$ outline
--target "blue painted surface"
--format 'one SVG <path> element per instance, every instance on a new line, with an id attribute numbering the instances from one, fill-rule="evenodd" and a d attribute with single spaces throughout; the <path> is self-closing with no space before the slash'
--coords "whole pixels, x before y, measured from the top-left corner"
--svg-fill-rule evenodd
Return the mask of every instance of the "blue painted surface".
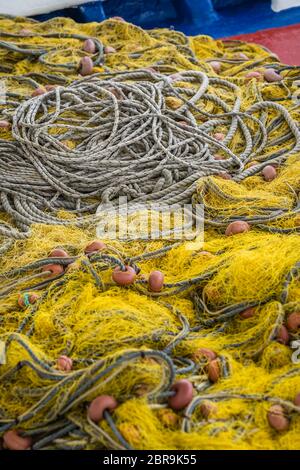
<path id="1" fill-rule="evenodd" d="M 237 6 L 218 10 L 218 20 L 209 24 L 205 23 L 201 25 L 192 25 L 182 24 L 180 29 L 187 34 L 191 35 L 200 34 L 207 34 L 217 38 L 254 32 L 264 29 L 290 25 L 300 23 L 300 8 L 295 8 L 276 13 L 271 10 L 270 4 L 270 0 L 252 0 L 254 1 L 245 2 Z"/>
<path id="2" fill-rule="evenodd" d="M 189 35 L 202 34 L 207 34 L 216 38 L 257 31 L 263 29 L 300 23 L 300 8 L 295 8 L 276 13 L 271 10 L 271 0 L 138 0 L 108 0 L 104 2 L 98 1 L 90 2 L 78 7 L 55 12 L 48 15 L 40 15 L 36 18 L 43 20 L 57 16 L 68 16 L 79 22 L 101 21 L 107 17 L 116 16 L 124 17 L 127 21 L 132 22 L 144 28 L 163 27 L 173 27 Z"/>
<path id="3" fill-rule="evenodd" d="M 233 5 L 236 5 L 244 3 L 249 3 L 249 0 L 212 0 L 212 2 L 214 6 L 214 8 L 218 10 L 219 9 Z"/>
<path id="4" fill-rule="evenodd" d="M 60 10 L 55 11 L 48 14 L 43 14 L 35 16 L 34 18 L 40 21 L 45 21 L 51 18 L 58 17 L 69 17 L 80 23 L 90 22 L 95 21 L 100 22 L 107 18 L 106 14 L 103 7 L 103 3 L 100 1 L 94 1 L 92 2 L 88 2 L 77 7 Z"/>

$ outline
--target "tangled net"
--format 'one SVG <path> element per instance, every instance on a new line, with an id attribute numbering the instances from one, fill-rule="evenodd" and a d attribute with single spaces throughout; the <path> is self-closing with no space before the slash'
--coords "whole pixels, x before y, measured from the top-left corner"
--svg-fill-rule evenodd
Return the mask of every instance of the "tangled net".
<path id="1" fill-rule="evenodd" d="M 299 356 L 293 349 L 300 339 L 299 142 L 299 108 L 293 99 L 299 68 L 284 67 L 274 55 L 257 46 L 234 42 L 223 43 L 206 37 L 186 38 L 183 34 L 165 30 L 144 31 L 132 25 L 115 20 L 79 26 L 71 20 L 57 19 L 42 24 L 22 19 L 0 19 L 1 29 L 18 37 L 6 35 L 5 42 L 33 44 L 35 49 L 47 49 L 55 66 L 24 52 L 11 52 L 6 43 L 1 49 L 1 59 L 12 95 L 1 107 L 2 118 L 12 125 L 0 130 L 1 205 L 0 332 L 6 363 L 0 366 L 0 432 L 5 446 L 40 449 L 293 449 L 299 448 L 300 376 Z M 205 242 L 138 241 L 124 242 L 105 240 L 91 248 L 95 230 L 94 212 L 101 202 L 114 201 L 125 194 L 131 202 L 150 200 L 169 203 L 190 201 L 203 204 L 205 213 Z M 82 41 L 74 35 L 97 39 L 102 44 L 117 49 L 105 57 L 102 73 L 79 79 L 74 65 L 82 55 Z M 270 66 L 282 74 L 283 80 L 273 83 L 245 77 L 249 70 L 264 70 Z M 67 75 L 59 71 L 66 43 L 71 49 L 72 67 L 66 67 Z M 228 225 L 241 220 L 249 225 L 246 232 L 228 236 Z M 56 83 L 55 89 L 28 100 L 33 88 L 49 83 Z M 271 164 L 277 176 L 266 182 L 263 171 Z M 218 75 L 209 63 L 222 62 Z M 63 30 L 68 37 L 52 37 Z M 20 38 L 20 30 L 29 27 L 29 31 Z"/>
<path id="2" fill-rule="evenodd" d="M 299 406 L 293 402 L 300 389 L 300 365 L 291 365 L 291 351 L 287 344 L 280 344 L 283 326 L 294 312 L 299 311 L 299 237 L 256 232 L 228 237 L 212 235 L 202 248 L 192 250 L 185 244 L 170 246 L 161 242 L 109 243 L 98 253 L 84 255 L 84 248 L 90 239 L 88 232 L 73 228 L 35 226 L 33 238 L 16 242 L 12 253 L 21 265 L 17 269 L 13 257 L 7 257 L 3 268 L 0 307 L 4 313 L 0 324 L 1 338 L 6 342 L 7 364 L 1 367 L 1 394 L 3 402 L 1 433 L 18 427 L 23 437 L 33 437 L 33 448 L 69 449 L 118 448 L 170 449 L 225 448 L 296 448 L 299 434 Z M 119 406 L 96 425 L 86 414 L 87 405 L 99 395 L 112 395 L 117 401 Z M 194 385 L 194 398 L 183 412 L 172 409 L 170 399 L 174 393 L 172 384 L 182 378 L 188 379 Z M 111 270 L 117 266 L 124 269 L 125 264 L 133 267 L 138 274 L 135 283 L 126 288 L 117 285 L 111 281 Z M 283 433 L 273 431 L 268 422 L 268 413 L 273 404 L 283 406 L 290 430 Z M 149 291 L 147 279 L 150 273 L 158 269 L 167 274 L 161 292 Z M 29 299 L 26 310 L 17 307 L 17 291 L 22 292 L 22 299 L 37 294 L 39 299 L 32 305 Z M 38 258 L 58 246 L 68 250 L 69 257 Z M 65 356 L 73 359 L 73 370 L 62 371 L 56 359 Z M 68 268 L 55 279 L 49 278 L 48 270 L 54 263 Z M 289 332 L 290 340 L 299 340 L 299 330 Z M 247 319 L 242 314 L 250 308 L 255 313 Z M 217 359 L 209 362 L 207 350 Z"/>
<path id="3" fill-rule="evenodd" d="M 265 98 L 271 96 L 277 100 L 288 100 L 291 96 L 293 83 L 299 76 L 299 67 L 284 66 L 276 55 L 260 46 L 239 41 L 216 41 L 207 36 L 187 37 L 182 33 L 166 29 L 145 31 L 135 25 L 113 19 L 98 23 L 78 24 L 67 18 L 55 18 L 42 23 L 26 18 L 7 18 L 0 14 L 0 78 L 6 82 L 6 93 L 7 101 L 3 107 L 4 111 L 30 97 L 33 91 L 46 85 L 65 85 L 78 78 L 81 58 L 89 56 L 94 64 L 93 72 L 130 71 L 152 66 L 157 72 L 170 73 L 189 70 L 202 71 L 211 75 L 229 78 L 240 86 L 245 85 L 245 76 L 253 70 L 262 72 L 267 68 L 273 68 L 284 76 L 284 82 L 277 83 L 274 90 L 274 85 L 265 82 L 259 83 L 259 91 L 252 83 L 253 93 L 257 93 Z M 85 39 L 94 40 L 96 50 L 94 54 L 83 51 Z M 219 65 L 217 73 L 213 67 L 217 61 Z M 244 90 L 250 88 L 246 83 Z"/>

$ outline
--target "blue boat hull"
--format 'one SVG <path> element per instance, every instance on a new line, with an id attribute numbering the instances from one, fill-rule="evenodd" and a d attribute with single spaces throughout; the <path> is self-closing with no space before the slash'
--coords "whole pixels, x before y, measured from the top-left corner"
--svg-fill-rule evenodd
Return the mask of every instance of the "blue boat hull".
<path id="1" fill-rule="evenodd" d="M 96 1 L 87 3 L 77 7 L 53 12 L 46 15 L 39 15 L 36 19 L 45 20 L 57 16 L 65 16 L 70 17 L 79 22 L 101 21 L 112 16 L 119 16 L 144 28 L 165 27 L 171 26 L 188 34 L 192 35 L 201 33 L 210 35 L 216 38 L 257 31 L 262 29 L 300 23 L 300 7 L 291 9 L 276 13 L 271 10 L 270 0 L 160 0 L 153 1 L 145 0 L 107 0 L 106 2 Z"/>

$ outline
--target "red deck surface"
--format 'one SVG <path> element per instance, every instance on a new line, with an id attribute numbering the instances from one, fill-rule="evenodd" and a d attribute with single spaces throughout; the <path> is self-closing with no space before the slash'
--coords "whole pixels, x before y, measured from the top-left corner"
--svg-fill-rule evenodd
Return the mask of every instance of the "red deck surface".
<path id="1" fill-rule="evenodd" d="M 300 24 L 290 26 L 264 30 L 253 33 L 240 35 L 231 37 L 231 39 L 239 39 L 244 41 L 257 43 L 265 46 L 277 54 L 283 63 L 290 65 L 300 65 Z"/>

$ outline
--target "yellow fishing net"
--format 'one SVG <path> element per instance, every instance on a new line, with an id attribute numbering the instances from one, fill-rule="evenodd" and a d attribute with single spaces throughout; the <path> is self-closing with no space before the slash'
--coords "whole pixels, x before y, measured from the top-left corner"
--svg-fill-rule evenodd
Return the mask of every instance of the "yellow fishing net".
<path id="1" fill-rule="evenodd" d="M 269 108 L 263 117 L 270 130 L 270 145 L 245 164 L 246 178 L 225 179 L 218 175 L 200 177 L 192 199 L 193 204 L 202 203 L 205 211 L 204 241 L 144 240 L 127 241 L 105 240 L 106 247 L 87 257 L 84 249 L 95 237 L 94 223 L 86 227 L 34 224 L 30 237 L 16 240 L 1 257 L 0 280 L 0 336 L 4 361 L 0 368 L 0 432 L 7 447 L 7 433 L 17 429 L 22 445 L 45 449 L 135 448 L 140 449 L 298 449 L 300 442 L 300 356 L 297 352 L 300 342 L 300 271 L 299 206 L 300 176 L 299 149 L 295 148 L 288 121 L 278 120 L 278 108 Z M 28 48 L 45 50 L 47 61 L 57 65 L 46 65 L 22 53 L 0 48 L 3 79 L 7 78 L 9 97 L 2 109 L 15 109 L 15 100 L 19 103 L 30 96 L 34 88 L 41 85 L 67 83 L 78 78 L 83 38 L 49 38 L 44 35 L 60 33 L 96 38 L 105 46 L 112 46 L 116 52 L 104 54 L 103 65 L 94 67 L 94 72 L 131 70 L 151 67 L 165 74 L 188 70 L 201 71 L 238 85 L 243 111 L 263 99 L 282 104 L 294 122 L 299 122 L 299 108 L 293 98 L 298 69 L 284 67 L 273 54 L 256 45 L 217 41 L 205 36 L 186 38 L 183 34 L 167 30 L 144 31 L 135 26 L 116 20 L 80 25 L 69 19 L 58 18 L 42 24 L 22 18 L 13 19 L 1 18 L 1 40 Z M 269 182 L 252 169 L 269 159 L 282 148 L 289 155 L 276 167 L 277 177 Z M 104 419 L 92 420 L 87 410 L 94 398 L 112 396 L 118 403 Z M 249 70 L 262 70 L 270 63 L 285 79 L 275 83 L 245 78 Z M 193 387 L 192 398 L 179 409 L 172 405 L 177 381 L 186 379 Z M 126 287 L 112 281 L 113 270 L 126 265 L 134 266 L 136 281 Z M 228 225 L 237 220 L 248 220 L 250 230 L 230 236 L 224 235 Z M 156 293 L 149 288 L 149 275 L 158 270 L 164 274 L 164 284 Z M 241 153 L 244 148 L 243 134 L 237 130 L 228 146 L 232 152 Z M 203 97 L 202 110 L 211 114 L 220 112 L 219 104 Z M 47 278 L 49 265 L 65 265 L 56 278 Z M 55 248 L 64 248 L 68 256 L 62 259 L 50 255 Z M 222 64 L 218 75 L 208 62 L 217 60 Z M 1 138 L 11 140 L 11 130 L 1 129 Z M 182 93 L 193 85 L 186 82 L 177 84 Z M 227 134 L 229 126 L 221 123 L 217 131 Z M 255 136 L 259 124 L 254 120 L 249 124 Z M 205 122 L 206 117 L 194 112 L 197 122 Z M 70 219 L 70 213 L 58 213 L 60 220 Z M 176 98 L 171 97 L 167 106 L 176 108 Z M 13 224 L 11 216 L 3 214 L 2 220 Z M 219 90 L 219 97 L 231 99 L 225 91 Z M 61 63 L 76 63 L 62 71 Z M 71 367 L 61 366 L 60 357 L 65 360 Z M 227 159 L 221 148 L 219 157 Z"/>
<path id="2" fill-rule="evenodd" d="M 10 19 L 0 16 L 0 36 L 5 45 L 0 52 L 2 78 L 7 77 L 9 88 L 27 98 L 34 87 L 34 82 L 24 81 L 24 75 L 29 75 L 40 84 L 68 82 L 77 77 L 80 65 L 80 59 L 88 53 L 83 51 L 84 38 L 97 38 L 104 47 L 103 58 L 98 66 L 94 67 L 94 73 L 106 70 L 122 71 L 150 67 L 165 72 L 192 70 L 202 70 L 210 73 L 214 73 L 210 63 L 217 60 L 220 62 L 220 75 L 232 78 L 241 84 L 241 80 L 251 69 L 262 70 L 266 64 L 281 65 L 278 57 L 261 46 L 237 41 L 217 41 L 207 36 L 187 37 L 182 33 L 166 29 L 145 31 L 134 25 L 116 20 L 109 20 L 99 23 L 78 24 L 67 18 L 55 18 L 42 23 L 22 18 Z M 291 91 L 283 84 L 270 85 L 265 83 L 260 87 L 262 93 L 285 98 Z M 290 86 L 298 71 L 287 67 L 282 73 Z M 115 51 L 106 53 L 105 47 L 113 47 Z M 17 81 L 19 74 L 23 76 L 21 83 Z M 60 37 L 47 37 L 52 35 Z"/>

